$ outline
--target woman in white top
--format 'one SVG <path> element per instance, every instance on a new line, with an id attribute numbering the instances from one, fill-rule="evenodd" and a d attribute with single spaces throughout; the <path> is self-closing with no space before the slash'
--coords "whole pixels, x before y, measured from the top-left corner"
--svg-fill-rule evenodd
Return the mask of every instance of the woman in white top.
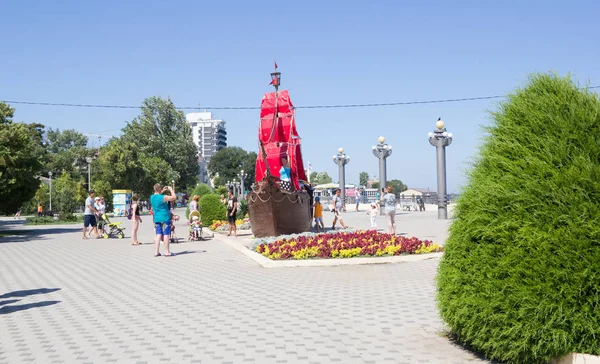
<path id="1" fill-rule="evenodd" d="M 385 208 L 385 215 L 388 221 L 389 233 L 395 235 L 396 233 L 395 215 L 396 213 L 396 197 L 394 193 L 394 189 L 392 185 L 388 185 L 386 189 L 386 193 L 383 197 L 383 200 Z"/>

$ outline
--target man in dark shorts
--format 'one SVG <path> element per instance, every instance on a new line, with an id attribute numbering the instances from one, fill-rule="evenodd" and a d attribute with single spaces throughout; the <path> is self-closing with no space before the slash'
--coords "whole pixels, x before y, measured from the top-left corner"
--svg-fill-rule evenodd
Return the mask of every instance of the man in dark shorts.
<path id="1" fill-rule="evenodd" d="M 94 199 L 94 194 L 95 194 L 94 190 L 90 190 L 89 195 L 85 202 L 84 223 L 83 230 L 83 234 L 82 239 L 88 239 L 87 230 L 90 225 L 97 238 L 101 238 L 98 232 L 96 218 L 95 214 L 99 211 L 95 208 Z"/>
<path id="2" fill-rule="evenodd" d="M 236 238 L 237 236 L 236 221 L 236 217 L 238 207 L 238 203 L 237 198 L 233 195 L 233 190 L 229 190 L 228 195 L 229 198 L 227 204 L 227 214 L 229 225 L 229 231 L 228 236 L 231 236 L 232 230 Z"/>

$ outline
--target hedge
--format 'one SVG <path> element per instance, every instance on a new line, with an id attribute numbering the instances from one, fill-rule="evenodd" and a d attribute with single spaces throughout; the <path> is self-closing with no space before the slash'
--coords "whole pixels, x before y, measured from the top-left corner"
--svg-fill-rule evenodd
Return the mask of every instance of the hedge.
<path id="1" fill-rule="evenodd" d="M 221 203 L 219 195 L 213 194 L 206 194 L 200 198 L 199 203 L 200 211 L 201 215 L 201 219 L 203 226 L 209 226 L 214 222 L 212 221 L 225 220 L 226 218 L 226 207 Z"/>
<path id="2" fill-rule="evenodd" d="M 552 358 L 572 352 L 600 355 L 600 137 L 600 101 L 596 94 L 581 89 L 569 78 L 542 74 L 532 76 L 528 84 L 514 93 L 494 113 L 479 155 L 469 173 L 467 184 L 457 202 L 455 216 L 437 276 L 438 300 L 441 316 L 458 339 L 491 358 L 513 363 L 546 363 Z"/>

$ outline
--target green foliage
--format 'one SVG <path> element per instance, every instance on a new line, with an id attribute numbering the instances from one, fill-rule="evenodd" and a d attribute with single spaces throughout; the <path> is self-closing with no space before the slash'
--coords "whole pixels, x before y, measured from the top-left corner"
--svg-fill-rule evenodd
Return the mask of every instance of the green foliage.
<path id="1" fill-rule="evenodd" d="M 0 102 L 0 125 L 3 124 L 7 124 L 12 123 L 12 117 L 13 119 L 15 109 L 10 107 L 11 106 L 5 103 L 1 102 Z"/>
<path id="2" fill-rule="evenodd" d="M 220 197 L 215 194 L 206 194 L 200 199 L 199 204 L 201 214 L 201 218 L 203 226 L 210 226 L 213 222 L 217 220 L 226 220 L 226 208 L 220 201 Z"/>
<path id="3" fill-rule="evenodd" d="M 403 191 L 407 190 L 407 187 L 401 180 L 395 179 L 388 181 L 387 182 L 388 185 L 392 185 L 394 188 L 394 192 L 397 193 L 403 192 Z"/>
<path id="4" fill-rule="evenodd" d="M 53 208 L 56 213 L 60 214 L 61 219 L 68 219 L 76 209 L 84 205 L 85 199 L 87 196 L 83 183 L 77 180 L 73 179 L 69 173 L 63 172 L 53 183 Z"/>
<path id="5" fill-rule="evenodd" d="M 11 214 L 17 211 L 22 205 L 33 197 L 39 186 L 38 176 L 42 168 L 40 160 L 44 152 L 42 145 L 42 132 L 43 126 L 36 124 L 15 123 L 11 122 L 12 110 L 7 104 L 0 103 L 0 202 L 0 213 Z"/>
<path id="6" fill-rule="evenodd" d="M 549 75 L 535 75 L 525 88 L 517 90 L 493 115 L 493 122 L 486 130 L 488 134 L 470 173 L 468 183 L 457 203 L 455 215 L 438 273 L 438 302 L 441 315 L 459 339 L 492 358 L 514 363 L 546 363 L 552 358 L 571 352 L 600 354 L 600 234 L 600 142 L 600 101 L 595 94 L 580 90 L 570 79 Z"/>
<path id="7" fill-rule="evenodd" d="M 52 217 L 48 216 L 31 216 L 33 217 L 28 217 L 26 220 L 26 224 L 29 225 L 42 225 L 53 224 L 56 222 L 55 221 Z"/>
<path id="8" fill-rule="evenodd" d="M 102 180 L 107 181 L 113 189 L 130 189 L 139 194 L 142 199 L 148 198 L 153 192 L 152 188 L 155 183 L 167 184 L 171 185 L 171 180 L 176 173 L 167 162 L 158 157 L 151 157 L 139 151 L 135 144 L 131 143 L 115 138 L 110 141 L 107 145 L 101 148 L 96 166 L 99 171 L 97 177 Z"/>
<path id="9" fill-rule="evenodd" d="M 371 188 L 378 189 L 380 189 L 380 183 L 379 181 L 375 181 L 377 182 L 373 182 L 371 185 Z"/>
<path id="10" fill-rule="evenodd" d="M 37 216 L 27 217 L 25 225 L 49 225 L 53 224 L 78 223 L 83 223 L 83 216 L 69 215 L 59 220 L 54 220 L 54 218 L 49 216 L 43 216 L 39 217 Z"/>
<path id="11" fill-rule="evenodd" d="M 248 205 L 247 200 L 243 198 L 239 198 L 238 201 L 238 218 L 244 218 L 248 212 Z"/>
<path id="12" fill-rule="evenodd" d="M 106 206 L 106 212 L 113 212 L 113 197 L 111 185 L 108 181 L 100 180 L 96 180 L 92 182 L 92 186 L 95 192 L 95 195 L 99 197 L 103 195 Z"/>
<path id="13" fill-rule="evenodd" d="M 367 186 L 369 178 L 369 176 L 368 172 L 360 172 L 359 176 L 359 180 L 360 186 Z"/>
<path id="14" fill-rule="evenodd" d="M 188 195 L 191 201 L 191 199 L 194 195 L 198 195 L 200 198 L 205 195 L 208 194 L 213 193 L 212 189 L 206 184 L 198 184 Z"/>
<path id="15" fill-rule="evenodd" d="M 331 177 L 325 172 L 312 172 L 311 175 L 311 184 L 315 185 L 332 183 L 333 181 Z"/>
<path id="16" fill-rule="evenodd" d="M 146 169 L 149 174 L 144 177 L 164 184 L 169 183 L 174 179 L 179 190 L 186 190 L 197 183 L 199 174 L 198 151 L 191 134 L 191 128 L 182 111 L 177 110 L 171 100 L 158 97 L 150 97 L 145 100 L 142 106 L 142 113 L 123 129 L 123 135 L 118 142 L 127 145 L 131 153 L 137 154 L 137 160 L 142 163 L 139 168 Z M 167 176 L 161 176 L 162 170 L 159 166 L 170 166 L 167 170 L 171 173 Z"/>
<path id="17" fill-rule="evenodd" d="M 218 186 L 220 187 L 216 187 L 214 193 L 220 196 L 223 195 L 225 198 L 227 195 L 227 191 L 228 193 L 227 187 L 223 186 Z"/>
<path id="18" fill-rule="evenodd" d="M 195 188 L 188 193 L 189 198 L 188 205 L 186 209 L 186 217 L 188 217 L 190 212 L 189 207 L 189 203 L 191 202 L 194 195 L 198 195 L 200 198 L 205 195 L 208 194 L 213 193 L 212 189 L 206 184 L 198 184 Z"/>
<path id="19" fill-rule="evenodd" d="M 247 191 L 255 179 L 255 166 L 257 155 L 255 152 L 248 152 L 239 147 L 228 147 L 220 150 L 212 157 L 207 167 L 213 177 L 218 173 L 218 180 L 215 181 L 215 185 L 221 185 L 229 181 L 239 181 L 238 175 L 242 169 L 248 175 L 243 182 Z"/>
<path id="20" fill-rule="evenodd" d="M 47 175 L 49 171 L 55 172 L 66 171 L 72 176 L 77 179 L 85 179 L 87 182 L 87 171 L 88 165 L 85 158 L 92 156 L 93 152 L 87 148 L 88 138 L 81 133 L 72 129 L 60 131 L 59 129 L 54 129 L 50 128 L 46 133 L 45 140 L 46 149 L 47 153 L 45 157 L 43 174 Z"/>

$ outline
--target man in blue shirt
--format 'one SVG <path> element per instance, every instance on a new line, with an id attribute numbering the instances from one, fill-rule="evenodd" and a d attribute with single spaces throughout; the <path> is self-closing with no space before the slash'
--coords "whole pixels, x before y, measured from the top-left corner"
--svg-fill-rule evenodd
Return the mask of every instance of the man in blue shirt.
<path id="1" fill-rule="evenodd" d="M 176 197 L 174 189 L 170 186 L 165 186 L 164 188 L 158 183 L 154 185 L 154 193 L 150 198 L 153 213 L 155 228 L 155 257 L 161 256 L 160 249 L 161 237 L 165 246 L 165 256 L 174 256 L 174 254 L 170 252 L 169 247 L 171 228 L 171 216 L 168 203 L 175 201 Z M 168 195 L 163 195 L 167 190 L 170 194 Z"/>

